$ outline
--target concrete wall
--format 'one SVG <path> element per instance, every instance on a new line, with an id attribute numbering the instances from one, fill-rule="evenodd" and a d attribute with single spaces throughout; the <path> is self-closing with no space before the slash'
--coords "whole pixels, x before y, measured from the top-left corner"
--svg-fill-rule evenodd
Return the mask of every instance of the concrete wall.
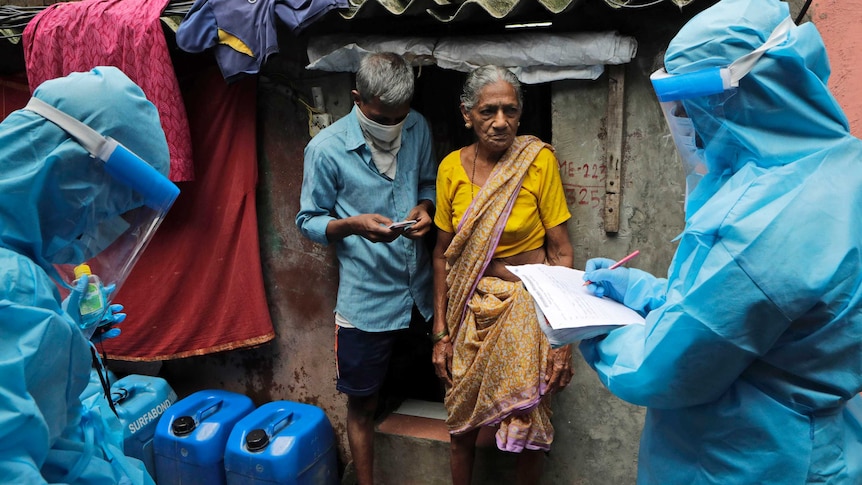
<path id="1" fill-rule="evenodd" d="M 303 72 L 304 51 L 292 37 L 267 69 L 279 86 L 261 84 L 259 104 L 259 143 L 260 175 L 258 201 L 264 274 L 277 340 L 260 348 L 166 362 L 161 373 L 184 392 L 216 387 L 249 394 L 258 404 L 277 399 L 288 399 L 322 406 L 335 427 L 342 461 L 347 459 L 345 399 L 334 390 L 332 309 L 338 280 L 333 252 L 303 239 L 294 225 L 302 174 L 302 150 L 308 139 L 307 110 L 293 97 L 298 93 L 309 101 L 310 86 L 323 86 L 329 112 L 340 117 L 349 110 L 350 76 Z M 633 265 L 663 275 L 674 252 L 673 238 L 682 230 L 683 183 L 681 169 L 647 78 L 658 65 L 658 54 L 672 34 L 657 29 L 639 37 L 639 56 L 625 68 L 622 189 L 619 232 L 606 234 L 602 222 L 603 167 L 607 140 L 608 75 L 594 81 L 557 82 L 552 86 L 553 136 L 573 217 L 569 226 L 577 268 L 592 256 L 620 257 L 637 248 L 642 253 Z M 570 387 L 555 398 L 556 441 L 545 474 L 545 483 L 593 485 L 634 483 L 643 409 L 626 404 L 608 393 L 576 353 L 576 376 Z M 829 46 L 833 67 L 832 85 L 857 130 L 862 112 L 862 101 L 853 95 L 859 91 L 858 61 L 859 33 L 852 28 L 861 22 L 848 22 L 844 10 L 859 18 L 862 7 L 851 2 L 817 1 L 811 11 Z"/>
<path id="2" fill-rule="evenodd" d="M 561 173 L 573 217 L 569 224 L 570 237 L 575 250 L 575 267 L 582 268 L 588 258 L 601 256 L 619 259 L 637 248 L 642 252 L 631 265 L 661 275 L 665 274 L 675 248 L 671 241 L 683 228 L 683 177 L 672 143 L 665 134 L 666 126 L 648 80 L 649 74 L 655 70 L 656 50 L 649 41 L 639 44 L 638 58 L 625 68 L 621 209 L 619 232 L 606 233 L 603 223 L 605 184 L 607 173 L 604 169 L 608 138 L 608 115 L 609 77 L 607 73 L 596 81 L 572 81 L 555 83 L 553 87 L 553 141 L 561 166 Z M 638 443 L 643 422 L 644 409 L 626 403 L 611 395 L 601 384 L 594 373 L 576 353 L 576 375 L 571 385 L 557 397 L 554 420 L 557 431 L 546 483 L 597 484 L 622 484 L 635 482 Z"/>
<path id="3" fill-rule="evenodd" d="M 846 113 L 850 123 L 852 133 L 857 137 L 862 136 L 862 99 L 859 95 L 862 90 L 862 42 L 862 31 L 856 27 L 862 24 L 862 2 L 834 0 L 819 0 L 811 2 L 810 17 L 820 31 L 828 50 L 832 72 L 828 85 Z"/>

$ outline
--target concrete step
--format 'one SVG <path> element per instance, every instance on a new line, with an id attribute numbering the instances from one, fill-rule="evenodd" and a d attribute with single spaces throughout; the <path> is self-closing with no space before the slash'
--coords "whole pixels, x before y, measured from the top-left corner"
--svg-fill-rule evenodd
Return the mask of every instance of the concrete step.
<path id="1" fill-rule="evenodd" d="M 446 485 L 451 483 L 449 463 L 449 437 L 445 422 L 446 411 L 442 403 L 411 400 L 407 400 L 378 424 L 375 437 L 375 485 Z M 495 485 L 513 482 L 516 455 L 497 450 L 494 439 L 495 428 L 483 428 L 478 437 L 473 485 Z"/>

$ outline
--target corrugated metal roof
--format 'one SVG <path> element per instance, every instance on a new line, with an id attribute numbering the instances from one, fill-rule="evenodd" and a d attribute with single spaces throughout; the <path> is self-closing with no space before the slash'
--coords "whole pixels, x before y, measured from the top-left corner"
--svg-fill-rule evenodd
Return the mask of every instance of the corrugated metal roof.
<path id="1" fill-rule="evenodd" d="M 494 18 L 500 19 L 508 16 L 528 4 L 540 5 L 549 12 L 553 14 L 561 13 L 581 3 L 584 0 L 466 0 L 459 2 L 449 2 L 445 0 L 352 0 L 350 9 L 338 11 L 340 15 L 346 19 L 352 19 L 356 17 L 374 16 L 380 8 L 394 15 L 411 14 L 421 15 L 425 13 L 442 22 L 447 22 L 472 16 L 477 11 L 482 11 Z"/>
<path id="2" fill-rule="evenodd" d="M 467 19 L 476 19 L 487 15 L 496 19 L 512 18 L 522 11 L 537 9 L 544 10 L 553 15 L 560 14 L 582 4 L 585 0 L 350 0 L 350 8 L 338 10 L 336 14 L 347 20 L 356 18 L 371 19 L 386 15 L 426 17 L 443 22 Z M 15 43 L 28 22 L 47 6 L 26 6 L 0 5 L 0 39 L 7 38 Z M 606 4 L 614 8 L 643 8 L 665 3 L 672 3 L 681 8 L 696 0 L 601 0 Z M 171 0 L 163 13 L 165 19 L 181 19 L 192 6 L 193 1 L 185 0 Z M 43 0 L 45 4 L 56 3 L 62 0 Z"/>
<path id="3" fill-rule="evenodd" d="M 395 15 L 428 15 L 442 22 L 448 22 L 483 13 L 497 19 L 506 18 L 520 10 L 534 8 L 539 6 L 551 14 L 563 13 L 583 3 L 583 0 L 402 0 L 351 0 L 349 8 L 337 11 L 339 15 L 348 21 L 354 17 L 369 18 L 384 12 Z M 10 37 L 20 35 L 29 20 L 50 4 L 69 0 L 44 0 L 45 6 L 19 6 L 6 4 L 0 6 L 0 37 Z M 681 8 L 696 0 L 602 0 L 608 5 L 615 8 L 642 8 L 664 3 L 672 3 Z M 165 17 L 183 17 L 194 2 L 187 0 L 170 0 L 164 13 Z"/>
<path id="4" fill-rule="evenodd" d="M 581 4 L 585 0 L 465 0 L 459 1 L 437 0 L 351 0 L 349 9 L 338 11 L 342 17 L 349 20 L 358 17 L 366 18 L 375 16 L 382 10 L 395 15 L 418 15 L 427 14 L 443 23 L 475 16 L 477 12 L 486 14 L 497 19 L 502 19 L 514 14 L 521 9 L 539 6 L 551 14 L 561 14 Z M 614 8 L 642 8 L 664 3 L 672 3 L 682 8 L 696 0 L 602 0 L 608 5 Z"/>

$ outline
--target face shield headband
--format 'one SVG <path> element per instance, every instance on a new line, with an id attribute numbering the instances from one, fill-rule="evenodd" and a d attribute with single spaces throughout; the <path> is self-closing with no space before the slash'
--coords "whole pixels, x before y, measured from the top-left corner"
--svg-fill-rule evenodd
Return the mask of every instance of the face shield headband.
<path id="1" fill-rule="evenodd" d="M 725 146 L 725 139 L 728 134 L 725 126 L 718 125 L 710 127 L 708 140 L 700 139 L 690 117 L 696 113 L 687 113 L 683 101 L 692 98 L 708 98 L 697 104 L 697 109 L 709 111 L 703 120 L 725 120 L 723 111 L 725 102 L 735 93 L 741 79 L 751 71 L 757 62 L 767 50 L 784 42 L 795 24 L 791 18 L 787 16 L 773 31 L 767 40 L 758 48 L 734 61 L 727 67 L 714 67 L 683 74 L 669 74 L 662 68 L 653 73 L 650 78 L 672 136 L 675 145 L 682 160 L 686 179 L 686 208 L 690 197 L 699 182 L 709 171 L 704 154 L 709 149 L 708 145 Z"/>
<path id="2" fill-rule="evenodd" d="M 81 223 L 77 237 L 49 243 L 54 247 L 52 259 L 61 279 L 61 292 L 64 298 L 76 280 L 75 267 L 83 263 L 88 265 L 92 274 L 98 276 L 106 290 L 104 308 L 106 312 L 113 295 L 117 293 L 179 193 L 177 186 L 153 167 L 112 138 L 103 136 L 89 126 L 34 96 L 24 108 L 41 116 L 64 130 L 95 158 L 101 161 L 106 172 L 126 192 L 132 192 L 134 200 L 142 201 L 131 207 L 107 208 L 95 203 L 83 218 L 89 223 Z M 104 312 L 91 316 L 100 320 Z"/>

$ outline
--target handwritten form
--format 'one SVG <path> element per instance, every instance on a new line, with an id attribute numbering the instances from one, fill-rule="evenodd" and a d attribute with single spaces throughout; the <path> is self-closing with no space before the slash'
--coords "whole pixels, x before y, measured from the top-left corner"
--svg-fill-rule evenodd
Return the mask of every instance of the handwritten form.
<path id="1" fill-rule="evenodd" d="M 644 319 L 640 314 L 617 302 L 608 298 L 598 298 L 589 292 L 583 284 L 584 271 L 558 266 L 551 266 L 542 264 L 519 265 L 506 268 L 520 278 L 536 303 L 539 320 L 546 334 L 553 340 L 565 340 L 569 342 L 580 340 L 607 333 L 611 330 L 620 326 L 632 324 L 644 325 Z M 552 333 L 556 335 L 557 339 L 551 338 Z"/>

